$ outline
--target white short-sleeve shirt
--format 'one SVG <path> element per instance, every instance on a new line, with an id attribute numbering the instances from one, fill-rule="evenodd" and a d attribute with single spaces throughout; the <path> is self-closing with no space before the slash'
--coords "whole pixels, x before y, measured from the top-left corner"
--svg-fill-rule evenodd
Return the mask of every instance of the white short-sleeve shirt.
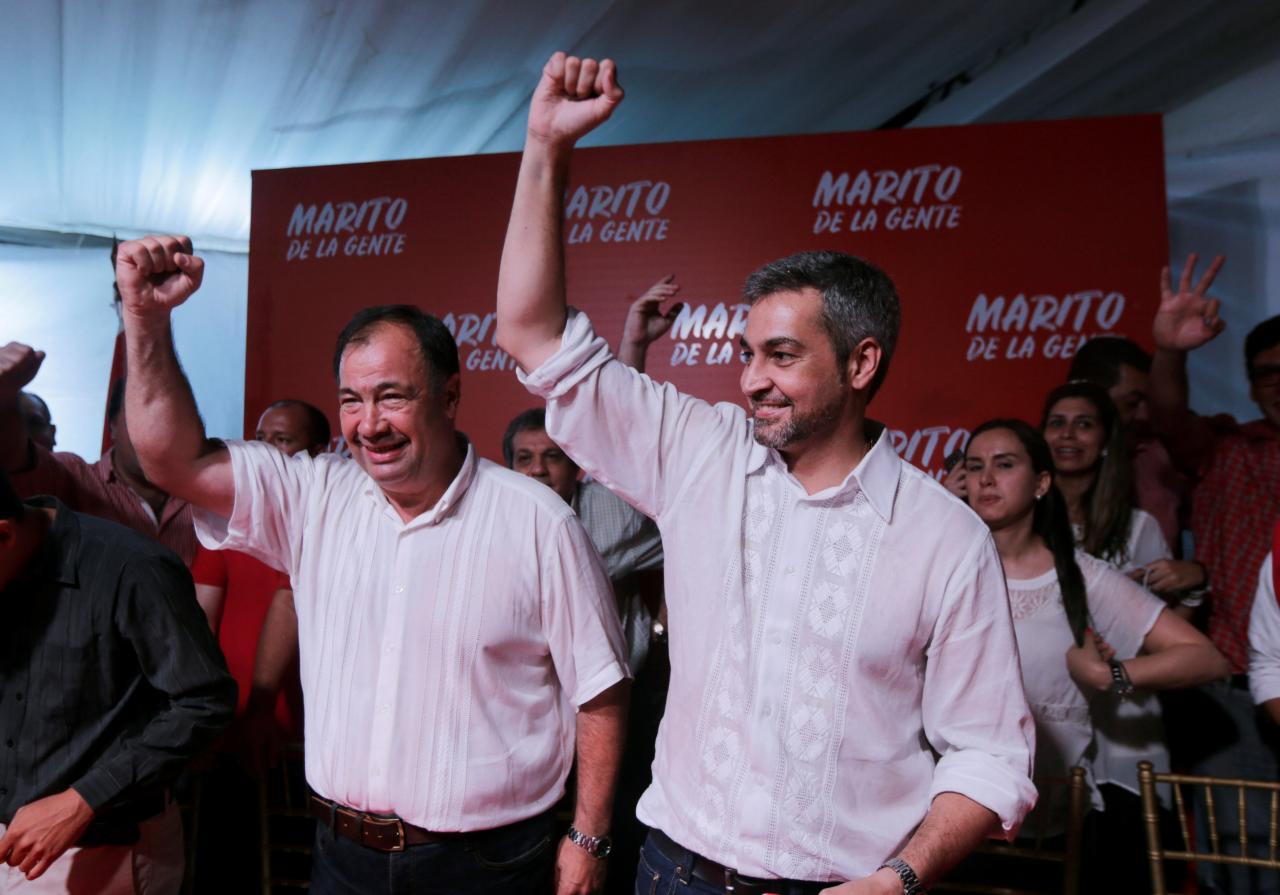
<path id="1" fill-rule="evenodd" d="M 608 581 L 598 555 L 570 507 L 549 488 L 475 456 L 468 444 L 462 469 L 435 506 L 406 524 L 370 477 L 355 462 L 330 455 L 288 457 L 264 444 L 229 442 L 236 499 L 230 519 L 197 512 L 197 532 L 207 547 L 240 549 L 291 575 L 298 618 L 301 674 L 305 703 L 306 769 L 309 785 L 327 798 L 365 811 L 394 813 L 413 824 L 439 832 L 486 829 L 525 819 L 551 806 L 561 796 L 573 756 L 576 708 L 627 675 L 623 640 Z"/>

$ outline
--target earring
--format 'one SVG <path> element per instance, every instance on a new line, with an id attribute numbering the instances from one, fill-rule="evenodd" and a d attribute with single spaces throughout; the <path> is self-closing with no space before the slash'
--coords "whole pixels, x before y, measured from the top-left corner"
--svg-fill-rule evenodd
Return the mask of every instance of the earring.
<path id="1" fill-rule="evenodd" d="M 1104 458 L 1108 456 L 1109 449 L 1107 448 L 1103 448 L 1101 452 L 1101 457 L 1103 457 Z"/>
<path id="2" fill-rule="evenodd" d="M 1036 494 L 1035 496 L 1035 500 L 1038 501 L 1045 495 L 1043 494 Z"/>

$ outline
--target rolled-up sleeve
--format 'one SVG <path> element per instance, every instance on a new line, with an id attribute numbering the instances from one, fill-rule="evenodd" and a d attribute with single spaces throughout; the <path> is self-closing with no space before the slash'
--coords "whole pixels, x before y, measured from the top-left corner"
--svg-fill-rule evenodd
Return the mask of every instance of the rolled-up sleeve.
<path id="1" fill-rule="evenodd" d="M 943 608 L 927 651 L 922 709 L 925 732 L 930 744 L 940 754 L 929 795 L 930 800 L 943 792 L 958 792 L 997 814 L 1006 838 L 1012 839 L 1037 798 L 1031 775 L 1035 743 L 1035 725 L 1022 688 L 1020 666 L 1002 567 L 993 543 L 987 536 L 971 549 L 952 577 L 943 600 Z"/>
<path id="2" fill-rule="evenodd" d="M 547 434 L 591 476 L 650 517 L 658 517 L 677 501 L 686 486 L 709 461 L 723 462 L 727 450 L 750 437 L 742 409 L 728 404 L 714 405 L 681 393 L 669 383 L 659 383 L 617 360 L 604 340 L 596 335 L 585 315 L 571 308 L 559 351 L 530 373 L 517 370 L 519 379 L 532 393 L 547 400 Z"/>
<path id="3" fill-rule="evenodd" d="M 1273 576 L 1273 557 L 1269 553 L 1261 568 L 1249 625 L 1249 677 L 1250 689 L 1254 702 L 1259 705 L 1272 699 L 1280 698 L 1280 606 L 1277 602 Z"/>
<path id="4" fill-rule="evenodd" d="M 317 461 L 303 452 L 291 458 L 276 449 L 258 442 L 227 442 L 232 463 L 235 492 L 233 509 L 229 518 L 193 507 L 196 532 L 201 543 L 210 550 L 235 549 L 249 554 L 280 571 L 292 574 L 304 524 L 306 506 L 316 474 Z"/>
<path id="5" fill-rule="evenodd" d="M 542 605 L 544 629 L 559 682 L 574 706 L 581 706 L 617 682 L 629 676 L 626 660 L 626 646 L 608 578 L 602 562 L 578 519 L 572 515 L 561 518 L 542 562 Z"/>

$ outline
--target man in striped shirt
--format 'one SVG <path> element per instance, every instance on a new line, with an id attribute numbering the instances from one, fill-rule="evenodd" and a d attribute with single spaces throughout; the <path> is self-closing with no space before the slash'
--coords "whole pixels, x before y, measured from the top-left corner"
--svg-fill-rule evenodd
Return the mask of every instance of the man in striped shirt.
<path id="1" fill-rule="evenodd" d="M 132 446 L 124 410 L 124 379 L 112 384 L 107 413 L 114 446 L 93 464 L 70 452 L 51 452 L 28 437 L 19 402 L 20 392 L 35 376 L 44 359 L 44 352 L 13 341 L 0 349 L 0 464 L 9 474 L 16 490 L 23 499 L 40 494 L 55 496 L 71 509 L 120 523 L 154 539 L 176 553 L 189 568 L 193 562 L 197 546 L 190 505 L 184 500 L 171 496 L 147 480 Z"/>

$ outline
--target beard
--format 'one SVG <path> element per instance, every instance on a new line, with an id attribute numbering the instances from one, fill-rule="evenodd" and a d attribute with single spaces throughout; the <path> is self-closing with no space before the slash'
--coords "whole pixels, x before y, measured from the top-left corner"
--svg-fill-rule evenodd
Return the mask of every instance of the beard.
<path id="1" fill-rule="evenodd" d="M 780 396 L 772 395 L 753 396 L 750 401 L 752 408 L 753 436 L 757 442 L 766 447 L 782 450 L 832 428 L 840 416 L 844 402 L 842 394 L 836 393 L 823 403 L 806 411 L 797 410 L 793 402 Z M 792 410 L 783 420 L 762 424 L 755 413 L 756 407 L 767 399 L 771 406 L 787 406 Z"/>

